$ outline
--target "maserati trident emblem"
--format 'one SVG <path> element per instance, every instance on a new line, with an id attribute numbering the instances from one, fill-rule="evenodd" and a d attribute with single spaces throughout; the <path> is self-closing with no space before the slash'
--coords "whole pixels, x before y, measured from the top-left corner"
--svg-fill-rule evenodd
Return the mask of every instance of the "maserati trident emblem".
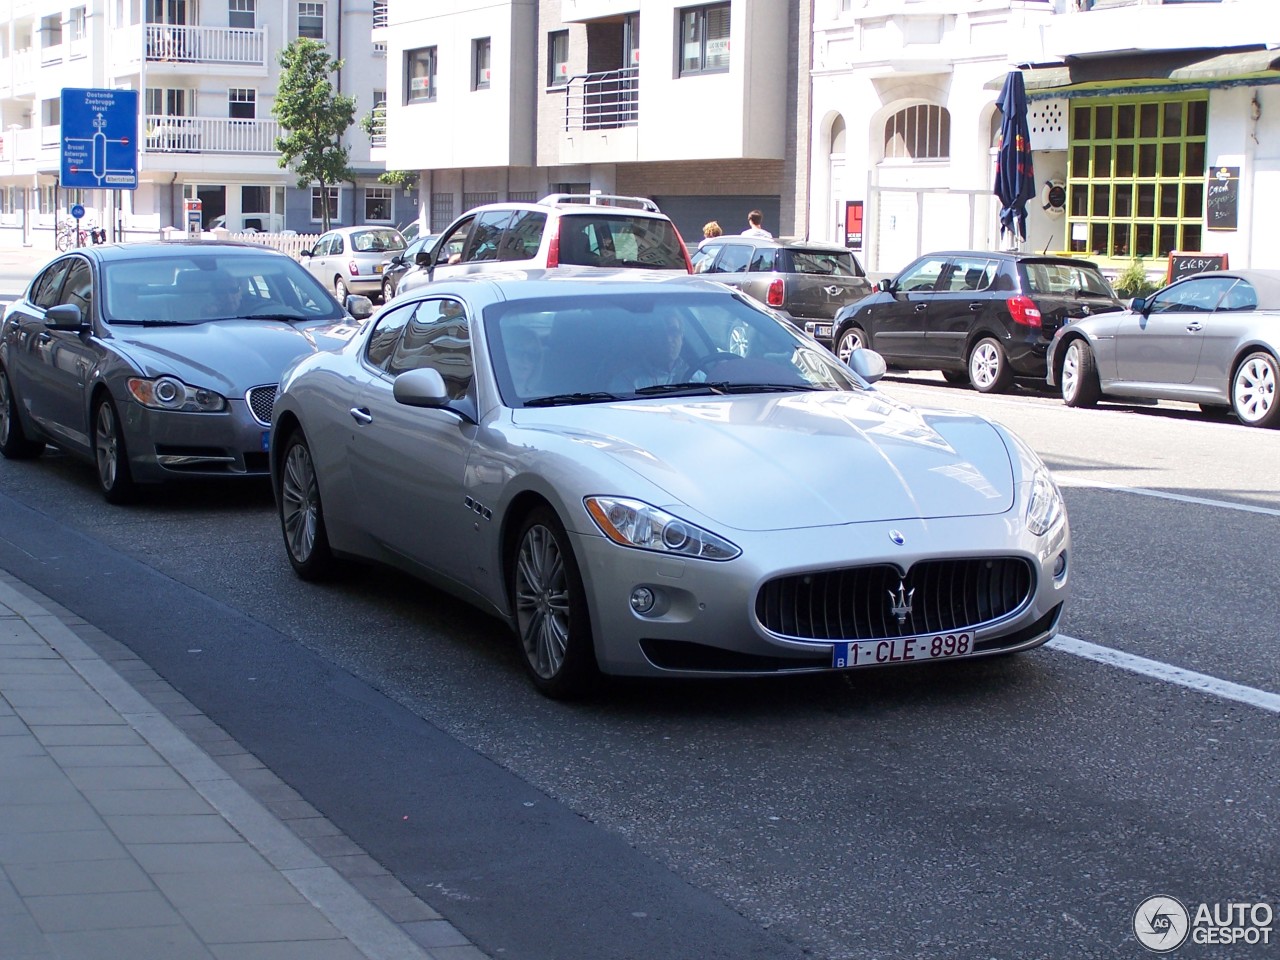
<path id="1" fill-rule="evenodd" d="M 901 532 L 895 529 L 891 529 L 888 533 L 889 537 L 894 544 L 900 546 L 905 543 L 905 537 Z"/>
<path id="2" fill-rule="evenodd" d="M 890 612 L 897 620 L 899 627 L 905 626 L 907 618 L 912 614 L 912 600 L 915 588 L 907 590 L 904 583 L 901 579 L 896 594 L 893 590 L 887 591 L 890 601 Z"/>

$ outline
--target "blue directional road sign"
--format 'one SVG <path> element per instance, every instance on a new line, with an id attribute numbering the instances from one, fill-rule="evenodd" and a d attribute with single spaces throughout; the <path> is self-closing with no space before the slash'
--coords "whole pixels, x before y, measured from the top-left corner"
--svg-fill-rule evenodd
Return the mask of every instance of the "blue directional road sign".
<path id="1" fill-rule="evenodd" d="M 130 90 L 64 88 L 61 93 L 61 187 L 136 189 L 138 184 L 138 93 Z"/>

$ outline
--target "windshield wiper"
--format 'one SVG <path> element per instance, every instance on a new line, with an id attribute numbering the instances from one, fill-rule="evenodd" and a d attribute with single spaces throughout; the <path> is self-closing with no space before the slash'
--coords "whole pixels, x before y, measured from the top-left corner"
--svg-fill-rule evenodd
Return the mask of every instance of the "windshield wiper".
<path id="1" fill-rule="evenodd" d="M 688 392 L 722 394 L 729 391 L 730 385 L 726 382 L 692 381 L 666 384 L 657 384 L 636 388 L 634 392 L 638 395 L 655 395 L 682 392 Z"/>
<path id="2" fill-rule="evenodd" d="M 810 384 L 782 383 L 749 383 L 742 383 L 724 384 L 725 392 L 734 393 L 777 392 L 818 391 L 826 390 L 831 388 Z"/>
<path id="3" fill-rule="evenodd" d="M 305 319 L 305 318 L 295 313 L 271 312 L 262 312 L 240 315 L 225 319 L 266 320 L 293 321 Z"/>
<path id="4" fill-rule="evenodd" d="M 612 393 L 596 391 L 598 392 L 589 392 L 565 393 L 534 398 L 524 402 L 524 407 L 538 407 L 595 403 L 623 399 L 619 396 Z"/>

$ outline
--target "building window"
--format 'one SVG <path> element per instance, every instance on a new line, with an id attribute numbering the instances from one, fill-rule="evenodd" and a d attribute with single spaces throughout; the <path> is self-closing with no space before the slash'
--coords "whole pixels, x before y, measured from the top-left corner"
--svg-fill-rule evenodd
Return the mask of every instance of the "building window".
<path id="1" fill-rule="evenodd" d="M 432 193 L 430 201 L 430 216 L 431 228 L 435 230 L 443 230 L 454 218 L 454 195 L 450 193 Z"/>
<path id="2" fill-rule="evenodd" d="M 256 90 L 249 88 L 229 88 L 228 93 L 228 117 L 236 119 L 256 119 Z"/>
<path id="3" fill-rule="evenodd" d="M 557 31 L 548 34 L 548 73 L 547 82 L 548 86 L 554 86 L 567 84 L 569 80 L 568 51 L 569 43 L 569 31 Z"/>
<path id="4" fill-rule="evenodd" d="M 256 27 L 256 0 L 228 0 L 228 22 L 230 27 L 251 29 Z"/>
<path id="5" fill-rule="evenodd" d="M 43 100 L 41 103 L 41 118 L 42 126 L 46 127 L 56 127 L 60 125 L 61 119 L 60 113 L 61 103 L 60 97 Z"/>
<path id="6" fill-rule="evenodd" d="M 69 31 L 69 39 L 74 42 L 85 38 L 87 34 L 87 10 L 85 6 L 79 6 L 71 9 L 68 23 Z"/>
<path id="7" fill-rule="evenodd" d="M 1208 101 L 1203 95 L 1154 99 L 1085 101 L 1072 106 L 1069 127 L 1067 229 L 1071 250 L 1126 262 L 1136 258 L 1164 259 L 1173 250 L 1201 251 L 1204 214 Z"/>
<path id="8" fill-rule="evenodd" d="M 392 222 L 392 189 L 388 187 L 366 187 L 365 192 L 365 205 L 364 218 L 365 222 Z"/>
<path id="9" fill-rule="evenodd" d="M 491 39 L 486 37 L 473 40 L 472 47 L 472 90 L 488 89 L 490 85 L 491 71 L 490 67 Z"/>
<path id="10" fill-rule="evenodd" d="M 680 36 L 680 75 L 725 72 L 729 69 L 730 3 L 720 3 L 713 5 L 684 9 L 679 12 Z"/>
<path id="11" fill-rule="evenodd" d="M 298 36 L 315 39 L 324 39 L 325 4 L 321 2 L 300 2 L 298 18 Z"/>
<path id="12" fill-rule="evenodd" d="M 311 221 L 316 222 L 322 222 L 324 218 L 324 209 L 322 205 L 325 201 L 320 187 L 313 187 L 311 191 Z M 340 187 L 330 185 L 327 189 L 328 218 L 331 223 L 338 222 L 339 200 Z"/>
<path id="13" fill-rule="evenodd" d="M 884 159 L 936 160 L 949 158 L 950 121 L 949 111 L 942 107 L 929 104 L 922 104 L 901 109 L 887 120 L 884 129 Z"/>
<path id="14" fill-rule="evenodd" d="M 39 212 L 42 214 L 55 214 L 57 210 L 57 185 L 42 185 L 39 189 Z"/>
<path id="15" fill-rule="evenodd" d="M 436 100 L 437 48 L 433 46 L 406 52 L 407 91 L 406 102 L 411 103 Z"/>
<path id="16" fill-rule="evenodd" d="M 40 22 L 40 48 L 47 48 L 63 44 L 63 34 L 61 14 L 53 14 L 42 18 Z"/>

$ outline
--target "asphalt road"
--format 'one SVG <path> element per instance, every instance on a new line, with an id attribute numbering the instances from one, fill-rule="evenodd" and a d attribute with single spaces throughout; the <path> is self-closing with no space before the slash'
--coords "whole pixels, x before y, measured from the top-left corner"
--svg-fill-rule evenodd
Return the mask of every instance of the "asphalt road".
<path id="1" fill-rule="evenodd" d="M 1062 624 L 1065 635 L 1181 670 L 1161 677 L 1047 648 L 1012 658 L 766 682 L 612 684 L 595 700 L 570 706 L 543 700 L 523 677 L 512 638 L 495 622 L 401 575 L 367 569 L 334 586 L 304 585 L 291 575 L 265 485 L 175 487 L 124 510 L 103 504 L 85 466 L 52 453 L 30 463 L 0 462 L 0 564 L 128 645 L 490 955 L 515 960 L 647 958 L 1145 957 L 1133 934 L 1132 913 L 1145 897 L 1167 893 L 1189 903 L 1280 901 L 1280 811 L 1276 788 L 1280 718 L 1268 698 L 1280 693 L 1275 545 L 1280 527 L 1280 433 L 1251 430 L 1174 405 L 1073 411 L 1034 391 L 992 399 L 924 377 L 891 377 L 882 389 L 914 403 L 979 409 L 1013 427 L 1047 458 L 1065 489 L 1075 535 L 1074 598 Z M 1272 946 L 1183 946 L 1177 956 L 1274 956 Z M 1235 684 L 1223 696 L 1187 686 L 1191 671 Z"/>

